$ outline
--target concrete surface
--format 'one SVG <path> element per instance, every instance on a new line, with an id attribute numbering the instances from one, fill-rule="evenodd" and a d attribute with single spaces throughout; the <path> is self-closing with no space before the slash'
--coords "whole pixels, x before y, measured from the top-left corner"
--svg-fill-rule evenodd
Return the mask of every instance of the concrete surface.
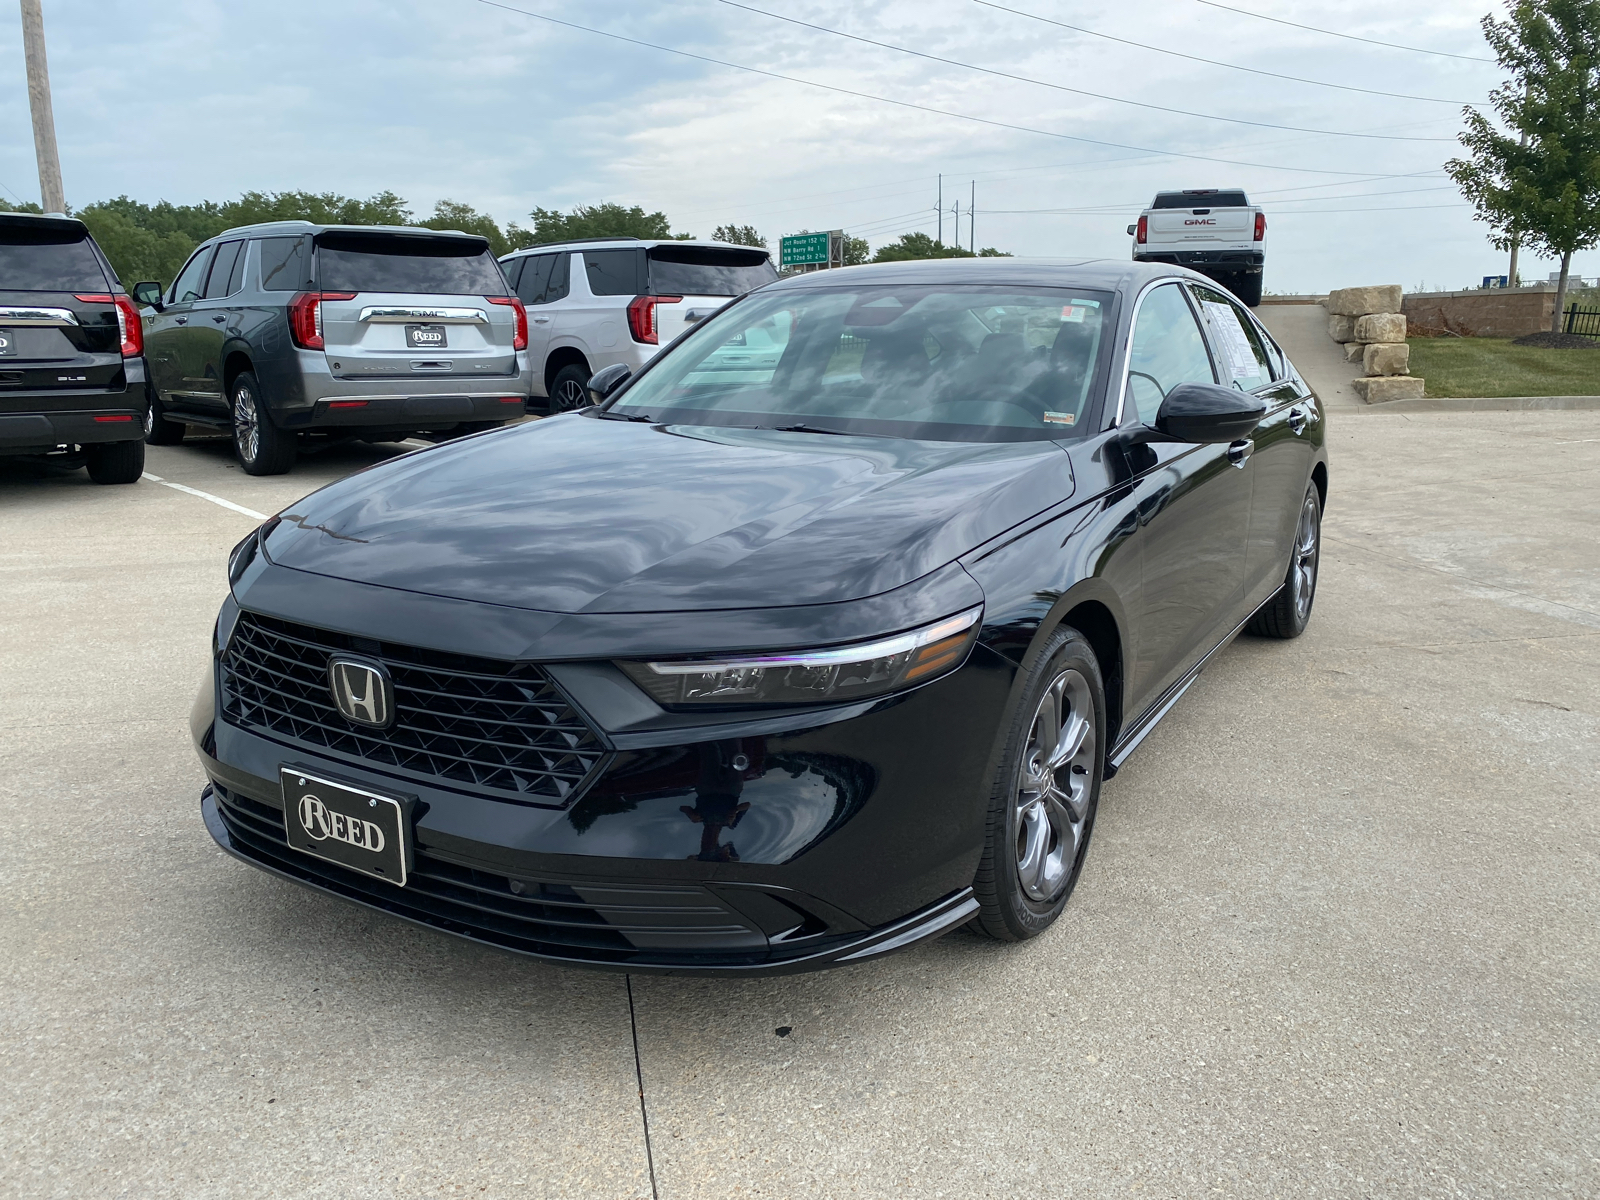
<path id="1" fill-rule="evenodd" d="M 1343 346 L 1333 341 L 1328 332 L 1329 314 L 1318 303 L 1261 305 L 1254 311 L 1328 409 L 1364 410 L 1368 408 L 1351 385 L 1351 380 L 1362 374 L 1361 366 L 1345 361 Z"/>
<path id="2" fill-rule="evenodd" d="M 1320 593 L 1311 629 L 1295 643 L 1242 640 L 1223 653 L 1107 789 L 1081 888 L 1058 927 L 1032 944 L 1002 948 L 961 932 L 889 959 L 818 975 L 736 982 L 603 976 L 541 967 L 308 894 L 221 856 L 202 828 L 184 716 L 223 587 L 223 556 L 251 520 L 155 483 L 115 489 L 0 465 L 0 797 L 8 818 L 0 852 L 0 1068 L 0 1196 L 922 1197 L 927 1196 L 1594 1196 L 1600 1184 L 1600 542 L 1600 426 L 1588 412 L 1333 415 L 1333 484 Z M 150 471 L 265 513 L 384 452 L 366 447 L 312 459 L 286 479 L 247 479 L 218 448 L 151 448 Z"/>

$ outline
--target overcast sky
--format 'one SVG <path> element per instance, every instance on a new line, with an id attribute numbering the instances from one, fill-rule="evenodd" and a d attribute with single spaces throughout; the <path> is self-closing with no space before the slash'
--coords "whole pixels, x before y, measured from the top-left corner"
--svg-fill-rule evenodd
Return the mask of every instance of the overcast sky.
<path id="1" fill-rule="evenodd" d="M 1241 185 L 1269 211 L 1267 290 L 1296 293 L 1369 282 L 1460 287 L 1507 268 L 1439 167 L 1455 151 L 1462 102 L 1481 104 L 1499 78 L 1479 29 L 1488 0 L 1395 5 L 1391 0 L 1228 0 L 1237 9 L 1438 53 L 1416 53 L 1301 29 L 1191 0 L 1000 0 L 1005 6 L 1094 31 L 1097 37 L 964 0 L 881 0 L 877 2 L 568 0 L 386 0 L 234 0 L 43 0 L 66 198 L 77 206 L 122 193 L 150 202 L 232 198 L 245 190 L 397 191 L 423 215 L 445 197 L 524 223 L 529 209 L 610 200 L 666 211 L 676 228 L 705 236 L 720 222 L 751 223 L 770 239 L 801 229 L 843 228 L 881 244 L 910 229 L 936 233 L 936 175 L 944 173 L 944 205 L 962 204 L 961 239 L 975 182 L 978 243 L 1021 254 L 1128 256 L 1126 227 L 1157 189 Z M 0 117 L 12 134 L 0 146 L 0 186 L 8 198 L 38 199 L 17 5 L 0 0 Z M 560 26 L 526 12 L 879 99 L 862 98 Z M 1007 79 L 777 20 L 751 8 L 1032 81 Z M 1110 41 L 1112 37 L 1326 85 L 1270 77 Z M 1576 272 L 1600 274 L 1600 250 L 1576 256 Z M 1524 278 L 1555 268 L 1524 258 Z"/>

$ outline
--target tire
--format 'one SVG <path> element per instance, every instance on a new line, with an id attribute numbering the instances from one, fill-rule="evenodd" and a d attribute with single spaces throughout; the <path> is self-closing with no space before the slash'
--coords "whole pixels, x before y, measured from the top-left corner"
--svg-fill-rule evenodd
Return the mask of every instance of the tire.
<path id="1" fill-rule="evenodd" d="M 236 454 L 246 474 L 259 476 L 285 474 L 293 467 L 296 455 L 295 436 L 274 426 L 268 410 L 261 400 L 259 385 L 252 372 L 241 372 L 230 387 L 230 407 L 233 417 L 233 438 Z"/>
<path id="2" fill-rule="evenodd" d="M 1254 616 L 1246 627 L 1247 632 L 1256 636 L 1286 639 L 1298 637 L 1308 625 L 1314 601 L 1319 568 L 1321 506 L 1319 493 L 1314 483 L 1308 489 L 1302 504 L 1284 584 Z"/>
<path id="3" fill-rule="evenodd" d="M 1230 289 L 1238 299 L 1248 307 L 1253 308 L 1259 306 L 1262 297 L 1263 275 L 1259 273 L 1241 273 L 1235 276 Z"/>
<path id="4" fill-rule="evenodd" d="M 151 387 L 150 400 L 144 420 L 145 441 L 149 444 L 158 445 L 175 445 L 182 442 L 186 433 L 186 425 L 179 421 L 168 420 L 165 416 L 165 409 L 155 391 Z"/>
<path id="5" fill-rule="evenodd" d="M 96 484 L 129 484 L 137 481 L 143 474 L 145 459 L 145 442 L 141 440 L 95 444 L 84 447 L 85 463 L 90 477 Z"/>
<path id="6" fill-rule="evenodd" d="M 971 925 L 996 940 L 1012 942 L 1035 937 L 1050 927 L 1064 909 L 1085 862 L 1103 778 L 1105 714 L 1104 687 L 1098 660 L 1086 639 L 1076 630 L 1064 626 L 1053 634 L 1030 673 L 1008 732 L 1004 753 L 990 795 L 984 852 L 973 885 L 981 909 Z M 1064 702 L 1067 715 L 1064 730 L 1060 716 Z"/>
<path id="7" fill-rule="evenodd" d="M 586 386 L 591 374 L 586 367 L 575 364 L 569 364 L 558 371 L 551 383 L 549 390 L 548 412 L 552 415 L 567 412 L 592 405 Z"/>

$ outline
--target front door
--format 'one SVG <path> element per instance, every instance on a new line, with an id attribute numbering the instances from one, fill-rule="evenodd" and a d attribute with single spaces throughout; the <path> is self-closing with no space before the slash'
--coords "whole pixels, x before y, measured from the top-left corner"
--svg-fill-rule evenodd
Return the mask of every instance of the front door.
<path id="1" fill-rule="evenodd" d="M 1128 675 L 1128 713 L 1139 714 L 1174 684 L 1237 623 L 1244 577 L 1252 482 L 1248 453 L 1238 446 L 1156 443 L 1127 446 L 1126 455 L 1133 480 L 1141 572 Z M 1193 307 L 1182 286 L 1175 282 L 1155 287 L 1144 295 L 1135 316 L 1123 409 L 1123 426 L 1153 425 L 1163 397 L 1183 382 L 1216 382 L 1212 360 Z"/>
<path id="2" fill-rule="evenodd" d="M 193 318 L 193 304 L 203 298 L 207 271 L 213 258 L 213 247 L 207 246 L 192 256 L 170 288 L 162 310 L 152 315 L 146 330 L 146 353 L 150 371 L 158 392 L 163 400 L 180 408 L 191 403 L 184 365 L 189 327 Z"/>

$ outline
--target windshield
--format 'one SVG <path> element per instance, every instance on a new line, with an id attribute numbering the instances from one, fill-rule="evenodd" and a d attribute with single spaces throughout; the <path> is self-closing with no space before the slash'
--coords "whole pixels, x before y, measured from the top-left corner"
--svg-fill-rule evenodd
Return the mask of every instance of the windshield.
<path id="1" fill-rule="evenodd" d="M 1099 374 L 1113 295 L 1094 289 L 900 285 L 760 293 L 719 313 L 665 354 L 620 395 L 610 412 L 620 416 L 647 416 L 661 422 L 779 428 L 801 425 L 818 430 L 938 440 L 1005 441 L 1071 437 L 1083 428 Z"/>
<path id="2" fill-rule="evenodd" d="M 323 291 L 352 292 L 497 295 L 509 294 L 499 265 L 483 242 L 461 238 L 439 238 L 353 234 L 322 234 L 317 240 L 316 270 L 319 287 Z"/>

